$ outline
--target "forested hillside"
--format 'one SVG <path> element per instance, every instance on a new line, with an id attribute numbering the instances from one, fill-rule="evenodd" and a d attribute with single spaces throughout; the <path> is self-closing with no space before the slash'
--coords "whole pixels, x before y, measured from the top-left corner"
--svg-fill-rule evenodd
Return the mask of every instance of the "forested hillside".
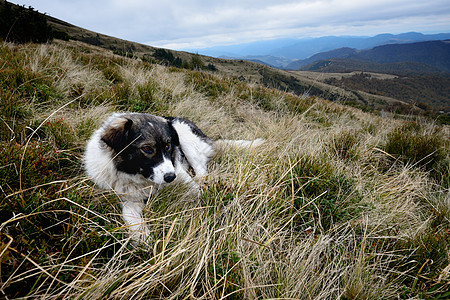
<path id="1" fill-rule="evenodd" d="M 400 76 L 393 79 L 380 79 L 374 78 L 368 73 L 361 72 L 350 77 L 343 77 L 340 79 L 331 78 L 325 81 L 326 83 L 354 90 L 359 90 L 374 94 L 390 97 L 418 105 L 420 107 L 431 112 L 432 108 L 445 111 L 450 113 L 450 77 L 444 76 L 420 75 Z"/>
<path id="2" fill-rule="evenodd" d="M 304 60 L 300 60 L 288 66 L 289 69 L 317 70 L 336 72 L 338 62 L 340 65 L 341 71 L 352 71 L 359 70 L 396 74 L 417 73 L 421 74 L 445 72 L 450 72 L 450 40 L 432 41 L 414 43 L 396 44 L 390 44 L 375 47 L 371 49 L 359 50 L 348 48 L 341 48 L 326 52 L 316 54 L 309 58 Z M 333 65 L 334 70 L 329 70 L 332 63 Z"/>

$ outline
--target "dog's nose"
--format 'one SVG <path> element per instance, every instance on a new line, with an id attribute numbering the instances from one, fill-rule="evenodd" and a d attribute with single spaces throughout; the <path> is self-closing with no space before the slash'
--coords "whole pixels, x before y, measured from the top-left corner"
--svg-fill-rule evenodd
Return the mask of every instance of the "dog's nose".
<path id="1" fill-rule="evenodd" d="M 164 181 L 168 183 L 172 182 L 176 177 L 175 173 L 168 173 L 164 175 Z"/>

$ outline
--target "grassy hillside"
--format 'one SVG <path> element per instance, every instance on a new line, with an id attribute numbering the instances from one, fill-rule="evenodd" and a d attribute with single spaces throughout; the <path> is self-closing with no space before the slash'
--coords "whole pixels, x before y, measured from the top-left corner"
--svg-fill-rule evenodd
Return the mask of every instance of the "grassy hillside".
<path id="1" fill-rule="evenodd" d="M 211 71 L 220 76 L 232 76 L 243 82 L 251 84 L 258 84 L 303 96 L 315 96 L 335 102 L 343 103 L 369 111 L 388 111 L 403 115 L 418 114 L 437 119 L 442 123 L 449 124 L 449 117 L 447 113 L 441 115 L 442 110 L 446 111 L 448 99 L 446 92 L 436 93 L 436 85 L 446 86 L 447 77 L 429 76 L 403 80 L 400 85 L 393 81 L 382 82 L 383 90 L 375 89 L 359 84 L 345 84 L 341 82 L 317 80 L 317 78 L 324 75 L 303 76 L 304 72 L 289 72 L 266 66 L 251 61 L 221 59 L 184 52 L 162 49 L 124 40 L 90 31 L 68 23 L 59 19 L 42 14 L 32 8 L 27 8 L 8 3 L 0 0 L 1 16 L 0 20 L 1 36 L 5 41 L 27 42 L 31 41 L 40 42 L 54 39 L 79 41 L 109 50 L 118 55 L 143 59 L 148 62 L 194 70 L 206 70 Z M 332 60 L 320 61 L 309 66 L 314 70 L 329 72 L 350 72 L 356 70 L 390 73 L 391 72 L 411 75 L 437 71 L 437 69 L 418 63 L 379 63 L 356 60 L 330 59 Z M 338 49 L 327 53 L 321 53 L 317 56 L 329 57 L 330 53 L 342 55 L 342 51 L 348 53 L 348 49 Z M 420 84 L 422 78 L 433 84 Z M 420 93 L 415 92 L 420 85 Z"/>
<path id="2" fill-rule="evenodd" d="M 390 106 L 409 106 L 404 102 L 393 98 L 381 97 L 374 95 L 368 95 L 359 91 L 352 91 L 336 86 L 331 85 L 306 77 L 300 72 L 288 72 L 246 60 L 237 60 L 223 59 L 183 52 L 157 48 L 150 46 L 123 40 L 84 29 L 52 17 L 47 17 L 49 25 L 56 32 L 63 33 L 72 40 L 79 41 L 111 50 L 116 54 L 127 57 L 135 57 L 143 59 L 149 62 L 192 69 L 209 69 L 219 76 L 234 77 L 243 82 L 250 84 L 262 84 L 267 87 L 290 92 L 297 95 L 316 96 L 333 101 L 344 102 L 353 106 L 360 107 L 366 110 L 390 110 Z M 178 66 L 174 61 L 178 60 Z"/>
<path id="3" fill-rule="evenodd" d="M 175 298 L 230 299 L 386 299 L 449 298 L 450 264 L 449 129 L 422 120 L 406 121 L 384 118 L 314 97 L 298 96 L 215 73 L 168 67 L 114 54 L 109 50 L 77 42 L 57 42 L 50 44 L 0 44 L 0 188 L 0 295 L 5 298 L 86 299 L 126 298 L 131 299 Z M 152 245 L 135 247 L 130 243 L 120 216 L 120 208 L 115 193 L 100 190 L 84 175 L 81 160 L 85 143 L 95 128 L 113 111 L 135 111 L 189 117 L 212 138 L 265 138 L 266 144 L 251 152 L 231 150 L 218 153 L 210 165 L 210 174 L 202 183 L 203 193 L 199 196 L 191 195 L 181 186 L 166 189 L 148 201 L 145 214 L 152 236 Z"/>
<path id="4" fill-rule="evenodd" d="M 352 99 L 351 105 L 358 105 L 365 110 L 370 109 L 377 111 L 383 110 L 396 113 L 403 116 L 413 114 L 427 116 L 444 124 L 449 124 L 450 82 L 449 76 L 429 75 L 392 75 L 384 73 L 363 72 L 359 71 L 340 73 L 305 71 L 292 71 L 301 76 L 305 77 L 315 82 L 315 85 L 324 84 L 324 86 L 339 88 L 344 91 L 343 95 L 353 94 L 361 97 L 360 101 L 356 102 Z M 350 99 L 350 97 L 342 97 L 344 103 Z"/>

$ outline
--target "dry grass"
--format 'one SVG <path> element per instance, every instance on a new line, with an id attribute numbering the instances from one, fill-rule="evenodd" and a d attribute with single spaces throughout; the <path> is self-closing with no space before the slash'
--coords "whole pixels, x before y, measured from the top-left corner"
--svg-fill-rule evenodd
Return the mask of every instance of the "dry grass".
<path id="1" fill-rule="evenodd" d="M 315 98 L 300 98 L 293 95 L 192 71 L 170 69 L 112 55 L 107 51 L 76 43 L 37 46 L 1 44 L 0 85 L 2 92 L 2 129 L 0 224 L 0 294 L 5 298 L 146 299 L 160 298 L 239 299 L 402 299 L 447 297 L 449 288 L 450 206 L 448 176 L 448 128 L 437 129 L 431 125 L 417 125 L 414 137 L 432 131 L 437 134 L 439 158 L 433 161 L 433 170 L 387 151 L 390 134 L 407 123 L 400 120 L 385 119 Z M 148 202 L 145 215 L 153 238 L 151 246 L 133 247 L 125 233 L 116 197 L 113 193 L 100 191 L 84 176 L 80 162 L 84 145 L 90 134 L 110 112 L 119 110 L 131 110 L 183 116 L 193 120 L 212 138 L 265 138 L 265 145 L 249 152 L 232 150 L 219 153 L 210 165 L 210 174 L 202 184 L 203 194 L 195 197 L 180 186 L 164 190 Z"/>

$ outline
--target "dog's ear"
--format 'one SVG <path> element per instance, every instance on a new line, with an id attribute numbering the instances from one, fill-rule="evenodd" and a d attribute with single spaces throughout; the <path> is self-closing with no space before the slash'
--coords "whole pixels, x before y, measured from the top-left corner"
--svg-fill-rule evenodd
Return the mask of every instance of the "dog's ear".
<path id="1" fill-rule="evenodd" d="M 105 130 L 101 138 L 107 145 L 113 149 L 118 152 L 124 149 L 128 145 L 130 141 L 129 142 L 130 133 L 133 122 L 131 119 L 125 118 L 119 118 L 111 123 Z"/>

